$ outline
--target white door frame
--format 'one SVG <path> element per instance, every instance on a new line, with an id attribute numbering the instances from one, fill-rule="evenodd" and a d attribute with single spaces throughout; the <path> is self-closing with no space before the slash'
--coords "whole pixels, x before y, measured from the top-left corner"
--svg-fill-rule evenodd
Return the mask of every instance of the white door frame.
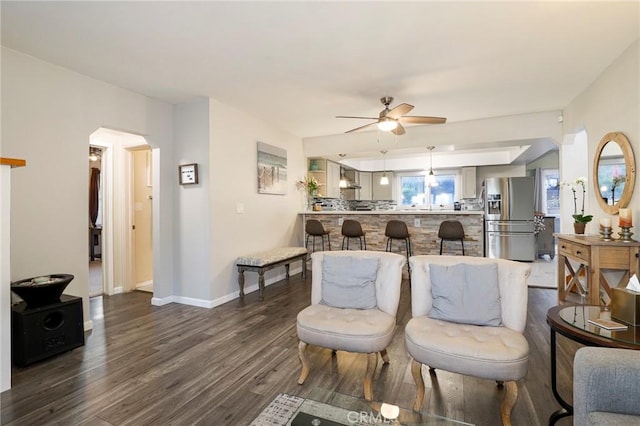
<path id="1" fill-rule="evenodd" d="M 130 133 L 104 128 L 100 128 L 90 136 L 90 145 L 104 147 L 102 163 L 103 205 L 102 256 L 103 294 L 111 295 L 133 290 L 135 286 L 133 275 L 133 234 L 132 227 L 133 223 L 132 178 L 132 154 L 128 149 L 143 145 L 149 145 L 142 136 Z"/>

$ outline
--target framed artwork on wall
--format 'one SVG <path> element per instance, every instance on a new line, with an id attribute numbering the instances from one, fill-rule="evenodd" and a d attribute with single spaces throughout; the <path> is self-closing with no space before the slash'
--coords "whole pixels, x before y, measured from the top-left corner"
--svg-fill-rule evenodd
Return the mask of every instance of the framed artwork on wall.
<path id="1" fill-rule="evenodd" d="M 285 149 L 274 146 L 261 142 L 257 142 L 257 173 L 258 193 L 284 195 L 287 191 L 287 153 Z"/>
<path id="2" fill-rule="evenodd" d="M 191 164 L 185 164 L 179 166 L 179 181 L 180 185 L 198 184 L 198 166 L 196 162 Z"/>

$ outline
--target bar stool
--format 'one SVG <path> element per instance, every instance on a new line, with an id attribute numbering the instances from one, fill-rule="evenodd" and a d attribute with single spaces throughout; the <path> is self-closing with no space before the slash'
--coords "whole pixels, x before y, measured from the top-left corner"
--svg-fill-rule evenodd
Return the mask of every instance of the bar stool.
<path id="1" fill-rule="evenodd" d="M 316 237 L 320 237 L 322 242 L 322 251 L 324 251 L 324 238 L 326 235 L 328 243 L 329 251 L 331 250 L 330 234 L 330 230 L 325 230 L 321 222 L 317 220 L 313 219 L 309 219 L 306 223 L 305 229 L 306 231 L 306 236 L 305 247 L 308 247 L 309 238 L 313 236 L 313 243 L 312 251 L 315 251 L 315 241 Z"/>
<path id="2" fill-rule="evenodd" d="M 442 254 L 443 242 L 444 240 L 453 241 L 460 241 L 462 246 L 462 255 L 465 256 L 464 245 L 464 238 L 465 234 L 464 229 L 462 225 L 459 221 L 453 220 L 442 221 L 439 228 L 438 237 L 441 238 L 440 251 L 440 255 Z"/>
<path id="3" fill-rule="evenodd" d="M 402 221 L 396 220 L 391 220 L 386 224 L 385 233 L 386 238 L 387 236 L 386 247 L 386 251 L 391 253 L 392 249 L 392 244 L 393 240 L 403 240 L 405 243 L 407 262 L 412 253 L 411 245 L 410 236 L 406 223 Z"/>
<path id="4" fill-rule="evenodd" d="M 409 263 L 409 259 L 412 255 L 412 252 L 410 236 L 406 223 L 398 220 L 391 220 L 387 222 L 385 230 L 385 236 L 387 237 L 386 246 L 386 252 L 392 252 L 392 246 L 393 240 L 403 240 L 405 243 L 408 273 L 409 280 L 411 280 L 411 268 Z"/>
<path id="5" fill-rule="evenodd" d="M 346 240 L 347 251 L 349 248 L 349 240 L 352 238 L 358 238 L 360 242 L 360 250 L 363 250 L 363 242 L 364 240 L 364 250 L 366 250 L 366 237 L 364 232 L 359 222 L 355 220 L 350 220 L 348 219 L 343 221 L 343 223 L 341 232 L 343 236 L 342 246 L 342 250 L 344 250 Z"/>

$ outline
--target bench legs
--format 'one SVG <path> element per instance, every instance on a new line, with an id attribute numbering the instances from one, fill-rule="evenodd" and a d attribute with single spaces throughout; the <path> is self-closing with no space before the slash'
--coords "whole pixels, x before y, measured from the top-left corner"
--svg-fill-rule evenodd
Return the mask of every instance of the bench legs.
<path id="1" fill-rule="evenodd" d="M 258 272 L 259 276 L 258 278 L 259 290 L 259 294 L 260 300 L 264 300 L 264 290 L 265 286 L 264 273 L 264 269 L 260 269 Z M 287 267 L 287 278 L 288 276 L 288 265 L 286 265 Z"/>
<path id="2" fill-rule="evenodd" d="M 302 266 L 301 277 L 306 278 L 307 254 L 290 259 L 287 263 L 280 262 L 275 264 L 267 265 L 260 267 L 245 265 L 238 265 L 238 272 L 239 296 L 244 298 L 244 286 L 245 282 L 244 271 L 253 271 L 258 273 L 258 281 L 260 298 L 262 301 L 264 297 L 265 281 L 264 274 L 265 272 L 278 266 L 285 266 L 286 279 L 290 279 L 290 263 L 301 260 Z"/>
<path id="3" fill-rule="evenodd" d="M 238 267 L 238 273 L 239 271 L 238 277 L 239 289 L 239 295 L 240 297 L 244 297 L 245 293 L 244 292 L 244 282 L 245 284 L 244 275 L 244 269 L 240 267 Z"/>

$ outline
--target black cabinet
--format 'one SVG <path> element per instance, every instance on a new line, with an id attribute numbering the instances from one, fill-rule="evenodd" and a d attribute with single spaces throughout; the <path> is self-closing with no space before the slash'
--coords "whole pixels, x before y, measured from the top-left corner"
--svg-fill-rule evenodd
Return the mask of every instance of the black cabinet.
<path id="1" fill-rule="evenodd" d="M 34 308 L 27 308 L 25 301 L 12 306 L 12 358 L 15 365 L 22 367 L 72 349 L 84 345 L 84 338 L 82 300 L 80 297 L 62 295 L 60 301 L 46 306 Z"/>

